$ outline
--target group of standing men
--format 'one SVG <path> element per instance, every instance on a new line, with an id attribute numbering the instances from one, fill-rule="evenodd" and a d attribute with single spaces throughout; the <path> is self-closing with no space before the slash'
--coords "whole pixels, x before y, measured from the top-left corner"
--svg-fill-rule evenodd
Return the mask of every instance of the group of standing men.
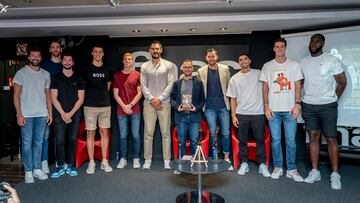
<path id="1" fill-rule="evenodd" d="M 214 49 L 208 49 L 205 54 L 207 65 L 198 69 L 198 77 L 193 76 L 194 67 L 191 60 L 185 60 L 182 64 L 183 77 L 177 81 L 178 75 L 176 65 L 160 57 L 163 50 L 160 42 L 154 41 L 149 45 L 150 60 L 142 64 L 140 73 L 133 69 L 134 60 L 132 53 L 125 53 L 122 57 L 124 68 L 112 77 L 108 69 L 103 63 L 104 49 L 99 45 L 94 46 L 92 52 L 93 61 L 84 71 L 82 78 L 73 71 L 74 62 L 71 54 L 64 54 L 62 60 L 58 60 L 61 50 L 60 43 L 51 42 L 52 66 L 45 63 L 41 67 L 52 67 L 46 71 L 40 68 L 41 54 L 39 49 L 32 49 L 29 53 L 29 64 L 17 72 L 15 77 L 14 100 L 18 123 L 21 127 L 23 157 L 26 183 L 34 183 L 34 177 L 45 180 L 49 171 L 46 158 L 41 160 L 41 156 L 47 156 L 47 146 L 42 145 L 47 140 L 46 125 L 50 125 L 54 117 L 57 167 L 51 178 L 57 178 L 66 173 L 72 176 L 77 176 L 74 164 L 77 134 L 81 115 L 80 107 L 84 104 L 85 127 L 87 131 L 87 146 L 90 161 L 86 173 L 94 174 L 96 166 L 94 159 L 94 143 L 95 131 L 98 126 L 101 137 L 102 159 L 100 168 L 106 172 L 113 171 L 107 159 L 111 110 L 109 91 L 112 80 L 114 97 L 117 104 L 117 115 L 120 137 L 120 160 L 116 168 L 124 168 L 127 164 L 127 140 L 129 121 L 133 138 L 133 168 L 140 168 L 140 106 L 139 101 L 144 94 L 143 112 L 144 122 L 144 169 L 151 169 L 153 140 L 156 123 L 159 119 L 162 141 L 164 168 L 170 170 L 171 146 L 170 128 L 171 122 L 171 108 L 173 108 L 181 152 L 185 152 L 185 142 L 188 133 L 191 145 L 191 155 L 195 155 L 195 147 L 201 120 L 201 112 L 204 111 L 210 132 L 210 143 L 214 143 L 217 121 L 220 127 L 222 148 L 224 155 L 224 160 L 230 163 L 230 117 L 233 125 L 238 128 L 242 164 L 237 174 L 244 175 L 249 171 L 247 156 L 247 144 L 249 131 L 251 127 L 257 143 L 257 159 L 260 164 L 259 173 L 266 177 L 277 179 L 283 174 L 281 135 L 281 124 L 284 123 L 285 133 L 287 171 L 286 176 L 300 182 L 312 183 L 321 179 L 318 168 L 319 140 L 322 132 L 325 135 L 332 164 L 331 185 L 334 189 L 341 189 L 340 175 L 338 173 L 338 148 L 336 138 L 337 101 L 346 87 L 346 78 L 340 62 L 334 57 L 322 51 L 325 40 L 324 35 L 316 34 L 311 37 L 309 49 L 311 55 L 301 60 L 300 64 L 285 57 L 286 43 L 285 39 L 279 39 L 274 42 L 275 59 L 265 63 L 262 70 L 252 69 L 250 56 L 245 53 L 239 56 L 240 71 L 230 78 L 229 67 L 218 63 L 218 52 Z M 296 117 L 302 113 L 310 138 L 310 151 L 313 168 L 307 178 L 303 179 L 296 169 Z M 265 118 L 268 119 L 272 141 L 272 150 L 274 169 L 271 176 L 265 163 L 265 147 L 264 142 Z M 64 143 L 66 134 L 69 135 L 69 155 L 65 162 Z M 301 101 L 301 83 L 304 79 L 304 95 Z M 212 153 L 212 158 L 216 158 L 217 154 Z M 50 73 L 53 75 L 50 86 Z"/>
<path id="2" fill-rule="evenodd" d="M 337 102 L 346 87 L 346 77 L 341 64 L 337 58 L 327 53 L 323 53 L 325 38 L 322 34 L 315 34 L 310 38 L 309 49 L 310 55 L 305 57 L 298 63 L 287 58 L 285 54 L 287 43 L 285 39 L 278 39 L 274 41 L 273 48 L 275 59 L 265 63 L 261 71 L 249 68 L 251 61 L 248 54 L 240 54 L 239 61 L 241 70 L 231 78 L 227 94 L 230 98 L 232 123 L 238 130 L 240 141 L 240 156 L 242 162 L 238 174 L 245 175 L 249 170 L 247 159 L 247 144 L 249 127 L 253 132 L 257 146 L 257 159 L 260 164 L 259 173 L 266 177 L 277 179 L 283 175 L 283 162 L 281 138 L 281 127 L 284 123 L 286 154 L 286 177 L 290 178 L 297 182 L 313 183 L 322 179 L 318 169 L 319 141 L 323 133 L 327 141 L 332 170 L 330 181 L 332 189 L 341 189 L 341 180 L 338 172 L 339 158 L 338 146 L 336 138 L 337 134 Z M 305 123 L 305 127 L 310 137 L 310 153 L 312 165 L 312 169 L 305 179 L 298 172 L 296 166 L 296 146 L 297 118 L 301 113 Z M 264 129 L 264 114 L 268 121 L 271 133 L 271 143 L 273 163 L 274 168 L 272 174 L 269 173 L 265 164 Z M 302 81 L 304 94 L 301 99 L 301 89 Z"/>

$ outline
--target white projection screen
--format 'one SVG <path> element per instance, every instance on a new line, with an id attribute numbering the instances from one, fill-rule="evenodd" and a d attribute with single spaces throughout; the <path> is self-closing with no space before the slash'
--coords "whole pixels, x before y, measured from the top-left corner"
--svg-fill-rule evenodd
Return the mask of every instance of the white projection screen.
<path id="1" fill-rule="evenodd" d="M 288 57 L 294 60 L 300 61 L 301 58 L 309 54 L 308 46 L 311 35 L 318 33 L 322 34 L 326 37 L 324 51 L 325 51 L 339 58 L 343 65 L 347 78 L 347 86 L 345 91 L 339 102 L 339 109 L 338 126 L 355 127 L 360 127 L 360 26 L 355 27 L 349 27 L 337 29 L 322 30 L 292 34 L 282 35 L 287 41 L 287 49 L 286 53 Z M 299 122 L 304 122 L 300 117 Z"/>

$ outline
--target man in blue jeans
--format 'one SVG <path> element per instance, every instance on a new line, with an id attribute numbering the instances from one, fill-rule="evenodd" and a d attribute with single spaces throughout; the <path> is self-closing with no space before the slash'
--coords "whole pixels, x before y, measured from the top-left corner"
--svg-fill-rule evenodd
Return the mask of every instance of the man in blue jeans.
<path id="1" fill-rule="evenodd" d="M 29 65 L 27 65 L 21 69 L 15 74 L 14 81 L 14 105 L 16 110 L 17 122 L 21 128 L 22 150 L 22 157 L 25 173 L 25 183 L 34 183 L 34 177 L 43 180 L 48 178 L 47 174 L 41 170 L 41 157 L 42 147 L 46 125 L 50 125 L 52 121 L 51 101 L 49 89 L 50 85 L 50 77 L 49 73 L 40 67 L 41 57 L 40 49 L 36 48 L 32 48 L 29 53 Z"/>
<path id="2" fill-rule="evenodd" d="M 51 77 L 60 72 L 61 72 L 62 68 L 62 62 L 61 58 L 62 48 L 58 40 L 53 40 L 50 44 L 49 51 L 51 55 L 51 57 L 42 61 L 41 63 L 41 67 L 45 70 L 49 72 L 50 76 Z M 44 137 L 42 152 L 41 159 L 42 171 L 45 173 L 49 173 L 48 161 L 48 157 L 49 141 L 48 141 L 50 133 L 51 126 L 47 126 Z"/>
<path id="3" fill-rule="evenodd" d="M 286 154 L 287 170 L 286 177 L 290 178 L 297 182 L 303 182 L 304 180 L 297 171 L 295 160 L 296 158 L 296 138 L 297 123 L 296 118 L 300 113 L 301 81 L 303 77 L 298 63 L 287 58 L 285 54 L 286 46 L 287 44 L 285 39 L 277 39 L 274 43 L 273 50 L 275 53 L 275 59 L 265 63 L 261 71 L 260 80 L 263 83 L 262 88 L 262 92 L 265 115 L 269 122 L 270 132 L 271 130 L 272 144 L 271 142 L 274 168 L 271 178 L 278 179 L 283 173 L 283 161 L 281 139 L 281 124 L 284 123 L 285 132 Z"/>
<path id="4" fill-rule="evenodd" d="M 123 62 L 122 60 L 124 66 L 123 70 L 119 71 L 114 75 L 113 90 L 114 97 L 117 103 L 117 113 L 120 136 L 120 156 L 121 158 L 117 166 L 120 169 L 124 168 L 127 164 L 126 156 L 127 150 L 127 139 L 129 122 L 130 120 L 131 132 L 133 140 L 133 149 L 132 147 L 133 154 L 132 156 L 133 160 L 133 168 L 140 168 L 140 162 L 139 158 L 140 150 L 140 137 L 139 133 L 140 125 L 140 106 L 139 101 L 142 96 L 140 80 L 140 73 L 134 70 L 134 62 L 133 55 L 127 52 L 123 56 Z"/>
<path id="5" fill-rule="evenodd" d="M 170 101 L 171 105 L 174 110 L 175 114 L 175 122 L 177 130 L 178 139 L 181 147 L 181 154 L 179 154 L 179 157 L 185 155 L 186 149 L 186 142 L 187 134 L 189 134 L 190 140 L 190 152 L 191 156 L 194 156 L 196 149 L 196 142 L 199 134 L 199 130 L 201 121 L 201 113 L 203 106 L 205 102 L 205 97 L 203 89 L 202 82 L 197 78 L 192 76 L 193 68 L 193 64 L 191 60 L 185 60 L 182 65 L 182 70 L 184 74 L 183 78 L 176 81 L 173 86 L 170 96 Z"/>
<path id="6" fill-rule="evenodd" d="M 218 54 L 216 50 L 211 48 L 206 51 L 205 58 L 208 64 L 202 67 L 198 70 L 198 74 L 200 79 L 203 83 L 204 91 L 206 99 L 205 108 L 205 114 L 209 128 L 210 132 L 210 142 L 213 146 L 214 140 L 215 132 L 217 124 L 217 120 L 219 120 L 222 142 L 222 147 L 224 155 L 224 160 L 230 163 L 229 157 L 230 149 L 230 134 L 229 101 L 225 94 L 226 94 L 230 78 L 230 74 L 229 67 L 225 65 L 217 63 L 218 61 Z M 212 159 L 216 158 L 217 154 L 212 153 Z M 228 170 L 233 170 L 232 165 Z"/>

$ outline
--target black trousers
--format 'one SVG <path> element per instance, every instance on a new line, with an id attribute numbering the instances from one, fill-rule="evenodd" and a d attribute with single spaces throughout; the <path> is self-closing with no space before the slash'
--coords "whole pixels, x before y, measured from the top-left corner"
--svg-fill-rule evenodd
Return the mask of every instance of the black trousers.
<path id="1" fill-rule="evenodd" d="M 54 120 L 55 124 L 54 123 L 56 142 L 56 157 L 58 165 L 61 166 L 65 164 L 65 140 L 67 136 L 68 138 L 68 151 L 67 156 L 68 154 L 67 163 L 69 165 L 73 165 L 74 163 L 76 146 L 77 142 L 77 138 L 80 121 L 80 116 L 75 114 L 72 118 L 72 122 L 68 124 L 65 123 L 62 119 L 60 115 L 58 115 L 54 116 Z"/>
<path id="2" fill-rule="evenodd" d="M 265 163 L 266 159 L 265 148 L 264 136 L 265 130 L 265 116 L 263 115 L 244 115 L 239 114 L 235 115 L 237 116 L 239 123 L 238 134 L 238 138 L 240 142 L 240 156 L 241 162 L 248 162 L 248 150 L 247 143 L 249 139 L 249 130 L 251 129 L 253 133 L 254 138 L 256 141 L 256 149 L 257 159 L 259 163 Z"/>

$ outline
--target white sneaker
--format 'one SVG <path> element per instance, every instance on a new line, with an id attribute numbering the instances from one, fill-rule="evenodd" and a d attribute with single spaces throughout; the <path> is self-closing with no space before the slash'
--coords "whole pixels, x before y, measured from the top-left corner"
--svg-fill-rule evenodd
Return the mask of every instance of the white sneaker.
<path id="1" fill-rule="evenodd" d="M 331 186 L 332 189 L 340 190 L 342 186 L 341 185 L 341 177 L 338 172 L 332 172 L 330 176 Z"/>
<path id="2" fill-rule="evenodd" d="M 101 164 L 100 168 L 106 172 L 112 172 L 113 170 L 111 166 L 109 164 L 107 160 L 103 160 L 101 163 Z"/>
<path id="3" fill-rule="evenodd" d="M 34 181 L 33 172 L 31 171 L 27 172 L 25 172 L 25 183 L 34 183 Z"/>
<path id="4" fill-rule="evenodd" d="M 244 175 L 249 172 L 249 168 L 248 163 L 244 162 L 242 162 L 240 168 L 237 173 L 237 174 L 242 175 Z"/>
<path id="5" fill-rule="evenodd" d="M 281 168 L 274 168 L 273 173 L 272 171 L 271 178 L 274 179 L 279 179 L 279 177 L 283 175 L 283 169 Z"/>
<path id="6" fill-rule="evenodd" d="M 231 166 L 227 169 L 230 171 L 234 170 L 233 169 L 233 167 L 230 160 L 229 159 L 225 159 L 227 160 L 223 160 L 229 163 L 230 165 Z"/>
<path id="7" fill-rule="evenodd" d="M 140 163 L 140 159 L 139 158 L 135 158 L 134 160 L 133 158 L 133 168 L 136 169 L 140 168 L 141 167 Z"/>
<path id="8" fill-rule="evenodd" d="M 37 169 L 33 170 L 33 177 L 38 178 L 40 180 L 44 180 L 48 179 L 48 175 L 41 170 L 40 169 Z"/>
<path id="9" fill-rule="evenodd" d="M 50 173 L 48 165 L 48 161 L 46 160 L 45 160 L 41 162 L 41 170 L 45 173 L 47 174 Z"/>
<path id="10" fill-rule="evenodd" d="M 86 169 L 86 173 L 89 174 L 94 174 L 96 165 L 97 164 L 93 161 L 89 161 L 88 168 Z"/>
<path id="11" fill-rule="evenodd" d="M 167 170 L 171 169 L 170 164 L 170 160 L 164 160 L 164 169 L 169 169 Z"/>
<path id="12" fill-rule="evenodd" d="M 118 169 L 123 169 L 127 164 L 127 160 L 126 160 L 123 158 L 121 158 L 117 166 Z"/>
<path id="13" fill-rule="evenodd" d="M 271 176 L 266 165 L 263 163 L 261 165 L 260 163 L 259 169 L 259 173 L 263 175 L 265 177 L 270 177 Z"/>
<path id="14" fill-rule="evenodd" d="M 320 181 L 321 180 L 321 176 L 320 171 L 316 169 L 312 169 L 309 173 L 308 177 L 305 178 L 304 182 L 307 183 L 313 183 L 317 181 Z"/>
<path id="15" fill-rule="evenodd" d="M 287 170 L 286 177 L 289 178 L 293 179 L 295 182 L 304 182 L 304 181 L 303 177 L 299 174 L 297 170 L 296 169 L 294 170 Z"/>
<path id="16" fill-rule="evenodd" d="M 182 173 L 180 171 L 174 170 L 173 174 L 176 175 L 180 175 Z"/>
<path id="17" fill-rule="evenodd" d="M 151 160 L 145 160 L 144 164 L 143 165 L 143 169 L 150 169 L 151 167 Z"/>

